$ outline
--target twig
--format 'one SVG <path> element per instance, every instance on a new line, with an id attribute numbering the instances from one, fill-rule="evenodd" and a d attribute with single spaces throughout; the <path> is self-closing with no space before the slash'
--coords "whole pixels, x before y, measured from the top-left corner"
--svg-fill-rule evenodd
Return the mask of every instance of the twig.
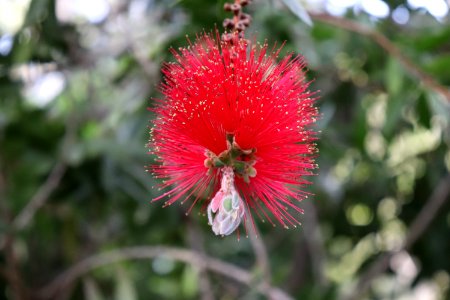
<path id="1" fill-rule="evenodd" d="M 125 38 L 127 39 L 128 43 L 128 48 L 130 52 L 133 57 L 138 63 L 142 70 L 145 76 L 152 81 L 155 81 L 155 79 L 158 73 L 157 74 L 157 69 L 156 65 L 152 63 L 149 59 L 143 52 L 140 48 L 136 46 L 134 40 L 127 34 L 125 34 Z"/>
<path id="2" fill-rule="evenodd" d="M 5 199 L 6 191 L 6 179 L 3 173 L 2 165 L 0 160 L 0 197 L 3 199 Z M 7 219 L 7 215 L 10 213 L 7 213 L 9 210 L 5 201 L 0 201 L 0 213 L 3 219 Z"/>
<path id="3" fill-rule="evenodd" d="M 374 279 L 380 274 L 386 271 L 389 265 L 389 261 L 394 254 L 409 249 L 423 235 L 430 225 L 432 221 L 445 203 L 450 197 L 450 174 L 442 179 L 436 187 L 429 199 L 427 199 L 426 203 L 412 223 L 409 230 L 404 243 L 400 250 L 393 252 L 385 253 L 372 263 L 362 275 L 357 283 L 355 288 L 352 292 L 346 299 L 353 300 L 360 299 L 363 294 L 368 290 L 373 279 Z"/>
<path id="4" fill-rule="evenodd" d="M 266 248 L 259 230 L 256 225 L 252 228 L 254 229 L 254 234 L 250 234 L 249 236 L 252 248 L 253 248 L 256 260 L 256 265 L 261 271 L 263 276 L 263 280 L 265 283 L 270 285 L 271 281 L 271 270 Z"/>
<path id="5" fill-rule="evenodd" d="M 187 228 L 188 232 L 188 240 L 191 248 L 199 253 L 203 254 L 205 253 L 203 245 L 204 245 L 204 240 L 202 234 L 197 225 L 194 221 L 189 220 Z M 193 265 L 193 267 L 197 269 L 198 273 L 199 281 L 199 286 L 201 298 L 203 300 L 214 300 L 214 295 L 208 275 L 203 265 Z"/>
<path id="6" fill-rule="evenodd" d="M 0 274 L 5 278 L 9 285 L 13 299 L 21 300 L 28 299 L 28 288 L 23 281 L 23 277 L 21 275 L 16 255 L 14 251 L 13 246 L 14 241 L 12 236 L 8 234 L 5 238 L 6 239 L 4 247 L 5 265 L 0 267 Z"/>
<path id="7" fill-rule="evenodd" d="M 135 246 L 137 247 L 124 248 L 91 256 L 77 263 L 56 278 L 39 292 L 39 297 L 45 299 L 51 299 L 57 293 L 70 284 L 79 277 L 96 268 L 118 262 L 131 259 L 149 259 L 162 256 L 194 265 L 202 265 L 204 268 L 217 273 L 241 283 L 248 285 L 252 285 L 253 281 L 253 276 L 248 272 L 238 267 L 233 265 L 197 252 L 184 249 L 161 246 Z M 283 291 L 279 289 L 263 283 L 256 287 L 258 291 L 266 295 L 271 299 L 284 300 L 293 299 Z"/>
<path id="8" fill-rule="evenodd" d="M 413 61 L 403 54 L 401 49 L 400 49 L 384 35 L 377 31 L 369 27 L 354 21 L 321 13 L 308 12 L 313 19 L 350 31 L 355 32 L 373 39 L 376 43 L 394 57 L 399 60 L 406 70 L 419 79 L 424 85 L 445 97 L 450 103 L 450 89 L 447 87 L 442 85 L 429 75 L 420 69 Z"/>
<path id="9" fill-rule="evenodd" d="M 57 162 L 44 184 L 40 187 L 36 193 L 31 199 L 26 206 L 13 221 L 13 228 L 16 230 L 20 230 L 24 228 L 29 224 L 37 210 L 42 207 L 52 192 L 56 189 L 60 182 L 67 168 L 66 164 L 61 161 Z"/>
<path id="10" fill-rule="evenodd" d="M 303 227 L 304 236 L 310 257 L 311 257 L 311 265 L 315 280 L 321 288 L 328 284 L 326 277 L 324 273 L 324 264 L 325 252 L 324 248 L 322 235 L 320 231 L 319 223 L 317 217 L 317 211 L 316 207 L 312 204 L 310 200 L 307 199 L 303 201 L 305 209 L 308 212 L 305 215 L 305 221 Z"/>
<path id="11" fill-rule="evenodd" d="M 298 238 L 293 248 L 293 255 L 289 262 L 290 264 L 290 271 L 287 279 L 282 286 L 287 292 L 292 293 L 303 289 L 310 274 L 308 271 L 310 259 L 308 251 L 307 243 L 305 241 L 305 234 L 304 234 Z"/>
<path id="12" fill-rule="evenodd" d="M 445 178 L 441 179 L 441 180 L 424 206 L 409 227 L 409 232 L 406 238 L 404 245 L 404 249 L 409 249 L 424 233 L 447 200 L 449 200 L 450 190 L 450 173 Z"/>
<path id="13" fill-rule="evenodd" d="M 23 281 L 23 277 L 21 275 L 19 263 L 17 259 L 17 255 L 14 250 L 14 238 L 11 232 L 7 231 L 0 231 L 0 253 L 4 258 L 0 266 L 0 276 L 4 278 L 10 290 L 11 298 L 20 300 L 23 299 L 28 299 L 28 288 Z M 5 223 L 9 223 L 12 215 L 7 202 L 2 200 L 6 198 L 6 179 L 0 164 L 0 200 L 0 216 Z"/>
<path id="14" fill-rule="evenodd" d="M 291 259 L 290 273 L 285 284 L 286 291 L 301 290 L 306 283 L 306 278 L 310 267 L 313 276 L 312 280 L 316 283 L 321 291 L 325 291 L 328 284 L 324 271 L 325 250 L 323 243 L 323 238 L 321 233 L 317 216 L 317 209 L 309 199 L 304 199 L 301 206 L 308 212 L 304 216 L 302 224 L 302 236 L 299 238 L 294 247 L 293 257 Z"/>

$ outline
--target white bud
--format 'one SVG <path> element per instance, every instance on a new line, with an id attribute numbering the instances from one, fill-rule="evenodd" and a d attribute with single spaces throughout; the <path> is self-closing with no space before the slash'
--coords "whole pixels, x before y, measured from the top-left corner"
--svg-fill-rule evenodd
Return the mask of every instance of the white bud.
<path id="1" fill-rule="evenodd" d="M 245 209 L 243 201 L 236 190 L 234 183 L 234 173 L 232 167 L 224 167 L 223 171 L 220 189 L 213 198 L 208 206 L 207 210 L 209 223 L 212 227 L 213 232 L 217 235 L 229 235 L 236 230 L 245 214 Z"/>

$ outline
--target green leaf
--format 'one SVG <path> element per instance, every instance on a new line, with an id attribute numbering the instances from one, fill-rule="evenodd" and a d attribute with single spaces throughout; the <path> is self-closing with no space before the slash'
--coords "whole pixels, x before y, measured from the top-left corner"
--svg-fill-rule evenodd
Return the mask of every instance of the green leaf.
<path id="1" fill-rule="evenodd" d="M 433 75 L 439 76 L 440 78 L 444 78 L 440 80 L 445 80 L 444 84 L 445 83 L 450 83 L 450 54 L 446 54 L 439 56 L 434 59 L 429 63 L 425 67 L 427 71 Z"/>
<path id="2" fill-rule="evenodd" d="M 29 6 L 29 7 L 23 26 L 26 27 L 40 21 L 48 12 L 48 8 L 49 0 L 32 0 Z"/>
<path id="3" fill-rule="evenodd" d="M 449 124 L 450 122 L 450 105 L 443 96 L 439 94 L 432 91 L 429 91 L 427 94 L 428 103 L 433 115 L 438 115 Z"/>
<path id="4" fill-rule="evenodd" d="M 117 285 L 116 283 L 115 298 L 117 300 L 133 300 L 138 299 L 137 296 L 135 286 L 134 286 L 132 281 L 128 272 L 126 272 L 124 268 L 118 266 L 116 275 L 116 279 Z"/>
<path id="5" fill-rule="evenodd" d="M 385 74 L 385 84 L 389 93 L 390 97 L 394 97 L 398 95 L 402 89 L 404 77 L 404 73 L 402 67 L 398 61 L 399 60 L 393 59 L 395 58 L 390 58 L 388 61 Z"/>
<path id="6" fill-rule="evenodd" d="M 431 128 L 431 119 L 432 115 L 430 109 L 428 101 L 424 94 L 421 94 L 417 102 L 416 108 L 419 120 L 418 120 L 420 124 L 427 128 Z"/>
<path id="7" fill-rule="evenodd" d="M 183 298 L 194 298 L 198 293 L 199 282 L 197 273 L 191 265 L 186 265 L 183 272 L 181 282 L 181 290 L 183 294 L 185 297 Z"/>
<path id="8" fill-rule="evenodd" d="M 405 95 L 397 94 L 399 95 L 389 95 L 387 102 L 385 123 L 383 129 L 384 133 L 388 136 L 391 136 L 394 132 L 395 127 L 399 120 L 401 116 L 401 111 L 404 104 L 406 98 Z"/>
<path id="9" fill-rule="evenodd" d="M 436 32 L 427 32 L 416 36 L 413 40 L 412 38 L 407 41 L 412 41 L 411 45 L 416 49 L 423 52 L 433 51 L 441 47 L 447 47 L 450 39 L 450 27 L 446 26 L 442 26 L 439 28 L 443 29 Z"/>

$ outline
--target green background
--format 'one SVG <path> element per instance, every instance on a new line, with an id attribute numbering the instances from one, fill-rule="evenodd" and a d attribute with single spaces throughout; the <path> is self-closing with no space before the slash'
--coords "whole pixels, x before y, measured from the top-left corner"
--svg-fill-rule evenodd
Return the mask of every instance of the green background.
<path id="1" fill-rule="evenodd" d="M 8 33 L 13 40 L 12 48 L 0 56 L 0 299 L 264 299 L 290 296 L 296 299 L 428 299 L 449 299 L 450 273 L 450 215 L 449 211 L 450 125 L 450 29 L 448 16 L 439 20 L 422 10 L 410 10 L 409 22 L 401 26 L 389 18 L 376 19 L 361 11 L 349 9 L 344 16 L 335 17 L 310 10 L 313 26 L 307 25 L 279 1 L 256 1 L 245 10 L 252 14 L 253 22 L 246 35 L 271 44 L 285 42 L 282 54 L 293 51 L 304 55 L 308 63 L 311 89 L 318 92 L 321 117 L 316 126 L 320 137 L 317 175 L 307 189 L 315 195 L 299 204 L 305 211 L 300 228 L 287 230 L 255 220 L 260 232 L 259 238 L 215 237 L 199 207 L 186 217 L 187 206 L 161 207 L 162 203 L 149 203 L 158 193 L 156 182 L 143 168 L 154 160 L 145 147 L 152 115 L 147 109 L 154 98 L 161 97 L 157 87 L 161 79 L 160 64 L 173 59 L 168 49 L 187 45 L 186 34 L 192 39 L 203 31 L 210 32 L 228 16 L 222 9 L 224 1 L 193 0 L 177 1 L 112 1 L 107 19 L 94 24 L 78 16 L 64 23 L 57 18 L 55 0 L 32 0 L 24 9 L 24 22 L 14 30 L 0 26 L 0 35 Z M 61 281 L 61 274 L 87 257 L 109 253 L 150 257 L 142 260 L 126 259 L 91 269 L 93 260 L 87 262 L 88 268 L 67 282 Z M 55 74 L 65 82 L 61 92 L 47 101 L 40 99 L 36 87 L 44 74 Z M 250 279 L 245 283 L 235 269 L 230 271 L 218 261 L 234 265 Z M 134 248 L 134 255 L 120 249 L 137 246 L 166 246 L 171 248 Z M 392 10 L 406 3 L 398 0 L 385 1 Z M 268 284 L 285 291 L 283 295 L 269 294 Z M 210 258 L 198 260 L 198 252 Z M 7 9 L 4 1 L 0 2 L 0 10 Z M 375 267 L 375 276 L 367 275 Z"/>

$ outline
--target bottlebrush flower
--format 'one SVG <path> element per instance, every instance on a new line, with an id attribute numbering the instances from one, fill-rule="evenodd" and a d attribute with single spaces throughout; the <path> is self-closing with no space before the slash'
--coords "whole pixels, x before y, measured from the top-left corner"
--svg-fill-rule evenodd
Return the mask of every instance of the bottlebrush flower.
<path id="1" fill-rule="evenodd" d="M 166 64 L 163 68 L 165 80 L 160 87 L 165 99 L 157 100 L 153 110 L 157 116 L 152 129 L 152 137 L 149 145 L 151 153 L 156 155 L 158 164 L 148 167 L 154 176 L 164 179 L 161 188 L 169 189 L 153 201 L 168 198 L 164 206 L 192 199 L 188 213 L 199 200 L 206 199 L 209 223 L 216 235 L 227 235 L 233 232 L 243 220 L 252 219 L 250 211 L 274 224 L 273 217 L 286 228 L 300 224 L 294 214 L 304 212 L 296 205 L 309 194 L 301 189 L 307 182 L 302 176 L 310 175 L 315 167 L 313 142 L 315 135 L 310 126 L 315 120 L 318 111 L 313 105 L 314 100 L 305 80 L 303 57 L 291 54 L 276 62 L 281 49 L 269 51 L 267 44 L 261 45 L 236 37 L 225 41 L 211 35 L 204 34 L 188 47 L 173 52 L 177 62 Z"/>

